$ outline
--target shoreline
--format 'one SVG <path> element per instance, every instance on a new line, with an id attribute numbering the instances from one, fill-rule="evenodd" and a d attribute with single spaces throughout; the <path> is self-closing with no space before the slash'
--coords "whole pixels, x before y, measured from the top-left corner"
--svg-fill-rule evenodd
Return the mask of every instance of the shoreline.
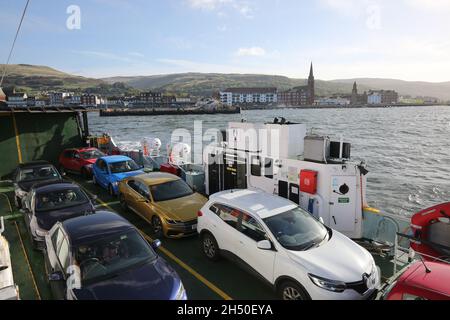
<path id="1" fill-rule="evenodd" d="M 377 109 L 394 108 L 417 107 L 429 107 L 440 106 L 449 107 L 449 104 L 428 104 L 414 105 L 408 104 L 402 105 L 396 104 L 398 105 L 360 105 L 338 106 L 331 106 L 327 105 L 321 106 L 276 106 L 264 107 L 260 106 L 256 107 L 241 107 L 241 111 L 264 110 L 274 110 L 297 109 L 303 109 L 307 110 L 320 109 L 344 109 L 342 110 L 349 109 Z"/>

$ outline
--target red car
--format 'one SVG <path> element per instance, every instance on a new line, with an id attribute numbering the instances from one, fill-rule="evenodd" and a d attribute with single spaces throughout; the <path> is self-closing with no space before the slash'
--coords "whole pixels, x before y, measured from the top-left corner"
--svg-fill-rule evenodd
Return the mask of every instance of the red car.
<path id="1" fill-rule="evenodd" d="M 416 262 L 410 266 L 405 270 L 401 271 L 398 275 L 391 280 L 379 296 L 380 299 L 387 300 L 450 300 L 450 264 L 438 262 Z"/>
<path id="2" fill-rule="evenodd" d="M 83 177 L 88 178 L 92 177 L 92 165 L 96 162 L 98 158 L 105 156 L 102 152 L 95 148 L 81 148 L 77 149 L 68 149 L 62 152 L 59 158 L 60 171 L 64 172 L 65 171 L 70 173 L 81 174 Z"/>

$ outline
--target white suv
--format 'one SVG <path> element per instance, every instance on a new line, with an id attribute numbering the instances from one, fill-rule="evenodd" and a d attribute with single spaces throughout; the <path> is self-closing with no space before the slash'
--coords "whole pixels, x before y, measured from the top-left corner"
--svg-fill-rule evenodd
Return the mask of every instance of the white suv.
<path id="1" fill-rule="evenodd" d="M 199 213 L 197 230 L 200 235 L 204 254 L 211 260 L 218 260 L 222 254 L 241 264 L 271 285 L 283 300 L 339 300 L 368 299 L 374 297 L 380 284 L 380 273 L 370 253 L 339 232 L 328 228 L 308 213 L 289 200 L 258 191 L 248 190 L 234 190 L 215 194 Z"/>

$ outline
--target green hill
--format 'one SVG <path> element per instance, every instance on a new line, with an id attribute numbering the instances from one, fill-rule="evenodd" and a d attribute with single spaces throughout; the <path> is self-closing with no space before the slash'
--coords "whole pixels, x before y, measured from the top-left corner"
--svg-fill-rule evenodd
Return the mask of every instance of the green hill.
<path id="1" fill-rule="evenodd" d="M 129 77 L 115 77 L 102 79 L 108 83 L 123 82 L 132 87 L 142 90 L 146 90 L 157 89 L 172 92 L 187 92 L 196 95 L 211 95 L 214 91 L 223 90 L 229 87 L 276 87 L 283 90 L 298 86 L 305 85 L 307 81 L 306 79 L 292 79 L 287 77 L 270 75 L 242 74 L 219 74 L 213 73 L 209 74 L 199 73 L 186 73 L 182 74 L 159 75 L 151 76 Z M 316 83 L 317 94 L 324 95 L 335 93 L 350 93 L 352 89 L 352 85 L 317 80 Z"/>

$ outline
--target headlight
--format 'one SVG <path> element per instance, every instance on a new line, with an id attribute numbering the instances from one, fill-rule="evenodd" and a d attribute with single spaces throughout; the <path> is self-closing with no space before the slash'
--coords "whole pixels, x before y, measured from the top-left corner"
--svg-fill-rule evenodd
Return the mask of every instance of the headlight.
<path id="1" fill-rule="evenodd" d="M 168 219 L 165 221 L 169 224 L 174 225 L 181 224 L 182 222 L 169 219 Z"/>
<path id="2" fill-rule="evenodd" d="M 26 196 L 27 194 L 27 192 L 19 188 L 17 189 L 16 190 L 16 195 L 20 198 L 22 198 Z"/>
<path id="3" fill-rule="evenodd" d="M 310 274 L 309 275 L 309 276 L 312 282 L 317 286 L 323 289 L 334 292 L 342 292 L 346 290 L 346 285 L 344 282 L 331 280 L 323 278 Z"/>
<path id="4" fill-rule="evenodd" d="M 180 285 L 176 295 L 175 298 L 177 300 L 185 300 L 186 298 L 186 292 L 182 282 L 180 280 Z"/>
<path id="5" fill-rule="evenodd" d="M 45 237 L 47 235 L 47 231 L 40 229 L 37 228 L 35 231 L 36 231 L 36 235 L 40 237 Z"/>

